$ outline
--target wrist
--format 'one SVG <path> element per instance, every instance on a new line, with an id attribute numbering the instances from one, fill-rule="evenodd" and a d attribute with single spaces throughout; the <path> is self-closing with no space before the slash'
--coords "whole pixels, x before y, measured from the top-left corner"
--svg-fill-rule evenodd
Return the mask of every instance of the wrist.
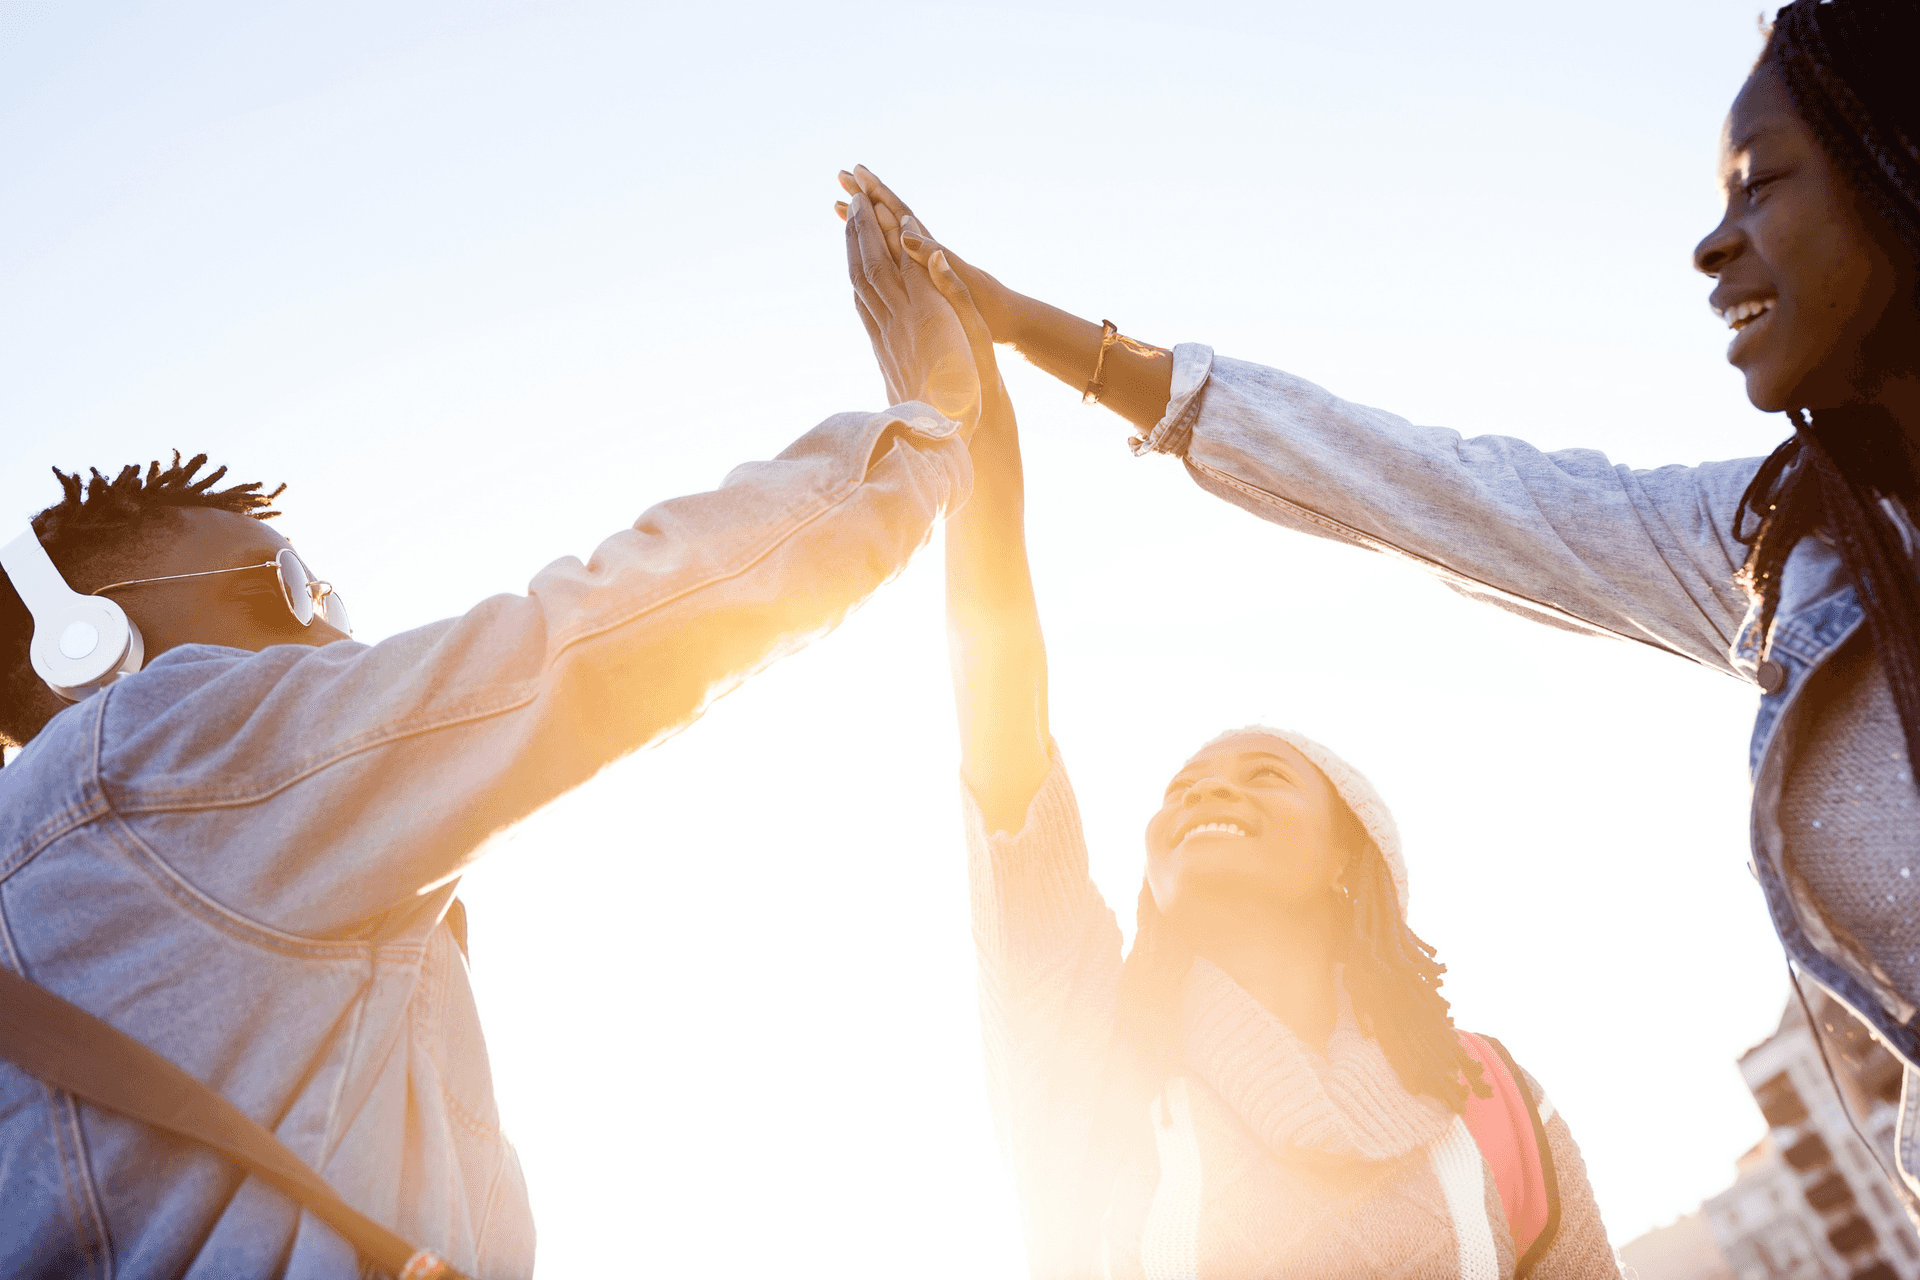
<path id="1" fill-rule="evenodd" d="M 994 282 L 990 295 L 989 307 L 982 307 L 982 318 L 986 320 L 995 342 L 1010 344 L 1019 349 L 1025 348 L 1036 326 L 1037 311 L 1040 305 L 1033 299 Z"/>

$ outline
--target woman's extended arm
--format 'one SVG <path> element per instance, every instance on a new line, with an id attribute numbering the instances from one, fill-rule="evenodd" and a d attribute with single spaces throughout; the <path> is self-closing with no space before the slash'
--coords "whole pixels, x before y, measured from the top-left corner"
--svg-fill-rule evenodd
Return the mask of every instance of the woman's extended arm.
<path id="1" fill-rule="evenodd" d="M 1024 544 L 1022 471 L 1014 414 L 994 362 L 990 331 L 944 254 L 922 254 L 930 276 L 961 318 L 980 375 L 981 417 L 970 444 L 976 477 L 972 498 L 947 523 L 947 588 L 950 652 L 960 728 L 974 937 L 979 956 L 982 1027 L 990 1102 L 1004 1137 L 1022 1210 L 1032 1275 L 1048 1277 L 1084 1274 L 1088 1248 L 1082 1179 L 1115 1022 L 1121 961 L 1119 927 L 1090 878 L 1078 811 L 1064 769 L 1050 751 L 1046 659 Z"/>
<path id="2" fill-rule="evenodd" d="M 988 273 L 966 263 L 944 246 L 937 246 L 906 204 L 863 165 L 840 175 L 841 185 L 852 195 L 864 194 L 871 200 L 891 239 L 904 235 L 907 249 L 917 257 L 938 247 L 969 292 L 994 341 L 1011 344 L 1031 363 L 1078 390 L 1085 388 L 1099 362 L 1103 326 L 1011 290 Z M 1151 348 L 1147 355 L 1118 344 L 1109 347 L 1101 372 L 1101 403 L 1145 431 L 1159 422 L 1170 397 L 1171 361 L 1165 351 Z"/>
<path id="3" fill-rule="evenodd" d="M 1581 449 L 1545 452 L 1514 438 L 1468 437 L 1347 402 L 1284 371 L 1216 356 L 1205 346 L 1182 345 L 1168 362 L 1110 349 L 1104 402 L 1142 428 L 1136 450 L 1175 454 L 1202 488 L 1267 520 L 1298 531 L 1405 558 L 1463 593 L 1553 625 L 1636 640 L 1745 678 L 1754 678 L 1751 654 L 1729 652 L 1749 603 L 1734 577 L 1746 551 L 1732 536 L 1734 514 L 1759 458 L 1637 471 Z M 1009 290 L 942 249 L 1002 341 L 1012 341 L 1043 367 L 1075 386 L 1090 375 L 1098 344 L 1096 328 Z M 919 242 L 920 224 L 893 193 L 864 169 L 842 179 L 863 193 L 888 236 Z"/>
<path id="4" fill-rule="evenodd" d="M 980 376 L 983 412 L 970 445 L 976 480 L 971 501 L 949 518 L 946 533 L 946 591 L 950 657 L 962 749 L 962 772 L 991 830 L 1021 831 L 1029 804 L 1049 771 L 1046 657 L 1025 547 L 1023 478 L 1015 415 L 994 361 L 992 338 L 968 291 L 942 253 L 925 255 L 929 273 L 962 319 Z"/>

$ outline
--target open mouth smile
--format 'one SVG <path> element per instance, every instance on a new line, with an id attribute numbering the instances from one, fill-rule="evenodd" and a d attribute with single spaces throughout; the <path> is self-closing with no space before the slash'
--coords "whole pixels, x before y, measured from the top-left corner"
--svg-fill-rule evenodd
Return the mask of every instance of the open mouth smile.
<path id="1" fill-rule="evenodd" d="M 1745 357 L 1745 351 L 1767 327 L 1775 311 L 1776 298 L 1766 297 L 1739 302 L 1715 313 L 1735 332 L 1727 350 L 1727 361 L 1739 365 Z"/>
<path id="2" fill-rule="evenodd" d="M 1771 312 L 1775 304 L 1775 298 L 1764 298 L 1739 303 L 1716 313 L 1732 330 L 1739 331 Z"/>
<path id="3" fill-rule="evenodd" d="M 1196 825 L 1182 833 L 1177 844 L 1183 844 L 1197 836 L 1204 835 L 1224 835 L 1243 838 L 1248 835 L 1240 826 L 1230 822 L 1205 822 Z"/>

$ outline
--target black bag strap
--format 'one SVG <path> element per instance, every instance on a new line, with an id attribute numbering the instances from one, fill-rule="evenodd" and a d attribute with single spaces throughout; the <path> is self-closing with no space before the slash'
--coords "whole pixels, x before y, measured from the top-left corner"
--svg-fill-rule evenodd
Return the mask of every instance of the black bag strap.
<path id="1" fill-rule="evenodd" d="M 366 1258 L 399 1280 L 468 1280 L 431 1251 L 415 1249 L 395 1233 L 346 1204 L 325 1181 L 273 1135 L 209 1087 L 137 1040 L 0 964 L 0 1055 L 41 1079 L 88 1102 L 211 1148 L 277 1188 L 343 1235 Z"/>

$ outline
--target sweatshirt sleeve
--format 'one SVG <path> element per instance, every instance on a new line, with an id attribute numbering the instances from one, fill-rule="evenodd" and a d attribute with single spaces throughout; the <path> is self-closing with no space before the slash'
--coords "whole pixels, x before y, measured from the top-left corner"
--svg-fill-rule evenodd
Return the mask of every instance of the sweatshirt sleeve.
<path id="1" fill-rule="evenodd" d="M 1557 1190 L 1558 1225 L 1550 1247 L 1527 1275 L 1528 1280 L 1619 1280 L 1620 1265 L 1608 1237 L 1586 1173 L 1584 1161 L 1564 1118 L 1558 1113 L 1532 1074 L 1523 1072 L 1525 1084 L 1533 1096 L 1546 1132 Z"/>
<path id="2" fill-rule="evenodd" d="M 753 674 L 830 630 L 909 561 L 941 514 L 967 499 L 972 467 L 958 425 L 912 402 L 878 413 L 845 413 L 825 420 L 772 459 L 737 466 L 717 489 L 658 503 L 602 542 L 585 562 L 567 555 L 538 572 L 524 594 L 495 595 L 464 614 L 380 641 L 246 651 L 186 645 L 108 691 L 98 768 L 103 789 L 130 835 L 203 895 L 250 920 L 299 936 L 366 937 L 432 926 L 415 920 L 421 898 L 459 874 L 494 836 L 620 757 L 668 738 Z"/>
<path id="3" fill-rule="evenodd" d="M 1312 383 L 1274 369 L 1216 356 L 1209 347 L 1183 343 L 1174 353 L 1173 388 L 1167 414 L 1134 448 L 1177 455 L 1200 486 L 1272 523 L 1409 560 L 1462 593 L 1566 629 L 1636 640 L 1745 678 L 1728 654 L 1749 602 L 1733 579 L 1746 550 L 1730 533 L 1740 498 L 1761 460 L 1753 458 L 1636 471 L 1590 449 L 1543 452 L 1520 440 L 1498 436 L 1467 437 L 1340 399 Z"/>
<path id="4" fill-rule="evenodd" d="M 1088 858 L 1075 798 L 1057 748 L 1050 748 L 1051 768 L 1016 833 L 990 832 L 970 791 L 962 786 L 988 1090 L 999 1136 L 1011 1166 L 1035 1274 L 1051 1274 L 1047 1260 L 1073 1256 L 1076 1205 L 1114 1029 L 1121 965 L 1121 936 L 1114 917 L 1088 875 Z"/>

